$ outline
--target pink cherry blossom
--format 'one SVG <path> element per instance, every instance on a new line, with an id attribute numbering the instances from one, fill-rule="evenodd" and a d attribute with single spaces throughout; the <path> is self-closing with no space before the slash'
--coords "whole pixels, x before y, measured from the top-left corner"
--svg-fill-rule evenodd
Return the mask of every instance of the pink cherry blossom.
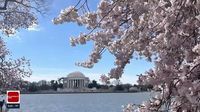
<path id="1" fill-rule="evenodd" d="M 71 11 L 67 8 L 68 13 L 67 18 L 62 18 L 66 13 L 60 13 L 58 17 L 54 19 L 54 24 L 61 24 L 64 22 L 75 22 L 85 26 L 90 29 L 84 36 L 80 35 L 71 39 L 72 45 L 81 44 L 85 44 L 85 41 L 94 41 L 94 48 L 88 60 L 86 62 L 80 63 L 77 65 L 90 68 L 101 59 L 101 56 L 105 50 L 109 51 L 113 56 L 114 54 L 116 60 L 114 62 L 115 67 L 110 70 L 107 77 L 118 79 L 121 77 L 127 64 L 129 64 L 132 58 L 139 58 L 135 54 L 155 63 L 155 67 L 140 76 L 138 82 L 141 84 L 152 84 L 156 90 L 160 90 L 159 95 L 163 96 L 151 101 L 148 101 L 140 106 L 137 107 L 140 112 L 171 111 L 189 111 L 196 112 L 200 110 L 199 79 L 200 81 L 200 28 L 200 0 L 100 0 L 99 4 L 96 11 L 81 14 L 76 6 Z M 71 16 L 71 13 L 76 13 L 75 16 Z M 128 111 L 130 106 L 123 110 Z"/>

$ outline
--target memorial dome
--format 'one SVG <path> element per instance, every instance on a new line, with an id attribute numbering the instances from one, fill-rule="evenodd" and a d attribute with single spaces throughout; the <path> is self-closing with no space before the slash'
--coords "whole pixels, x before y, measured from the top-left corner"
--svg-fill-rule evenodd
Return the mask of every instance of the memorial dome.
<path id="1" fill-rule="evenodd" d="M 82 73 L 78 71 L 70 73 L 66 76 L 69 78 L 85 78 L 85 75 Z"/>

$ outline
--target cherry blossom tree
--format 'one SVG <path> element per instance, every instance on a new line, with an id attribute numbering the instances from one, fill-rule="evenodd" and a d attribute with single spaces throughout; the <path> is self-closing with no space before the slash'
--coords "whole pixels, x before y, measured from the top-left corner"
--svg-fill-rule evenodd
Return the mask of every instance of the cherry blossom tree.
<path id="1" fill-rule="evenodd" d="M 1 90 L 10 89 L 17 88 L 21 87 L 20 86 L 19 82 L 25 77 L 29 77 L 32 73 L 32 72 L 30 68 L 30 64 L 29 60 L 27 60 L 23 57 L 19 59 L 14 60 L 9 57 L 10 54 L 7 48 L 6 47 L 4 42 L 2 38 L 0 40 L 0 86 Z"/>
<path id="2" fill-rule="evenodd" d="M 96 11 L 90 11 L 87 4 L 88 0 L 79 0 L 77 4 L 63 9 L 57 17 L 53 19 L 54 24 L 62 24 L 66 22 L 74 22 L 80 25 L 85 25 L 89 32 L 79 34 L 79 36 L 70 38 L 71 44 L 73 46 L 80 44 L 86 44 L 88 40 L 94 43 L 93 50 L 88 60 L 81 63 L 77 63 L 77 65 L 89 68 L 92 68 L 100 59 L 105 50 L 108 50 L 116 59 L 114 63 L 116 67 L 111 70 L 107 77 L 118 79 L 122 76 L 125 66 L 129 63 L 131 59 L 141 57 L 146 59 L 155 63 L 155 67 L 143 74 L 139 75 L 138 83 L 143 84 L 148 84 L 153 85 L 155 90 L 161 90 L 156 96 L 140 105 L 135 108 L 135 105 L 128 105 L 124 111 L 127 112 L 137 111 L 144 112 L 166 111 L 183 112 L 195 112 L 200 111 L 200 0 L 100 0 Z M 84 13 L 80 12 L 84 9 Z M 106 80 L 108 79 L 104 76 L 103 76 Z"/>
<path id="3" fill-rule="evenodd" d="M 0 30 L 3 34 L 7 36 L 15 34 L 17 30 L 21 28 L 25 28 L 25 29 L 37 24 L 37 18 L 36 13 L 44 14 L 47 8 L 44 3 L 46 3 L 45 0 L 1 0 L 0 3 Z M 4 91 L 8 89 L 19 88 L 20 84 L 19 84 L 23 77 L 27 77 L 31 75 L 32 73 L 31 69 L 30 68 L 30 62 L 23 57 L 15 60 L 11 59 L 9 50 L 7 49 L 5 44 L 2 38 L 0 38 L 0 89 Z"/>
<path id="4" fill-rule="evenodd" d="M 46 11 L 47 7 L 45 0 L 1 0 L 0 3 L 0 29 L 4 34 L 8 35 L 8 36 L 13 34 L 17 32 L 15 31 L 18 30 L 21 28 L 27 28 L 31 26 L 35 25 L 39 22 L 37 22 L 36 13 L 40 12 L 38 13 L 44 14 Z"/>

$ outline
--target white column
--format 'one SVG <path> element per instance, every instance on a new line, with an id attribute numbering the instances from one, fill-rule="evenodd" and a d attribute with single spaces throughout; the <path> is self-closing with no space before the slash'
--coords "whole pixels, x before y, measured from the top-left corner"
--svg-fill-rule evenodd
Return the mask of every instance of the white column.
<path id="1" fill-rule="evenodd" d="M 81 87 L 83 87 L 83 79 L 81 79 Z"/>
<path id="2" fill-rule="evenodd" d="M 78 86 L 78 80 L 76 78 L 76 89 Z"/>
<path id="3" fill-rule="evenodd" d="M 73 89 L 75 86 L 75 80 L 73 80 Z"/>
<path id="4" fill-rule="evenodd" d="M 83 80 L 81 78 L 81 87 L 83 87 Z"/>
<path id="5" fill-rule="evenodd" d="M 68 84 L 68 79 L 67 81 L 66 79 L 67 83 L 65 81 L 66 85 L 66 88 L 68 88 L 69 82 Z"/>
<path id="6" fill-rule="evenodd" d="M 74 78 L 74 88 L 76 88 L 76 80 Z"/>
<path id="7" fill-rule="evenodd" d="M 71 84 L 70 85 L 70 81 L 69 79 L 69 84 L 68 88 L 70 88 Z"/>
<path id="8" fill-rule="evenodd" d="M 82 87 L 81 84 L 81 78 L 80 81 L 80 89 Z"/>
<path id="9" fill-rule="evenodd" d="M 67 78 L 67 84 L 66 88 L 69 88 L 69 80 Z"/>
<path id="10" fill-rule="evenodd" d="M 83 80 L 83 85 L 85 88 L 85 80 Z"/>
<path id="11" fill-rule="evenodd" d="M 82 78 L 80 81 L 80 86 L 82 89 Z"/>
<path id="12" fill-rule="evenodd" d="M 71 88 L 71 80 L 69 80 L 69 88 Z"/>
<path id="13" fill-rule="evenodd" d="M 80 88 L 81 83 L 79 78 L 78 83 L 78 88 Z"/>
<path id="14" fill-rule="evenodd" d="M 77 78 L 77 89 L 79 86 L 79 80 Z"/>
<path id="15" fill-rule="evenodd" d="M 79 78 L 78 83 L 79 89 L 81 86 L 81 80 Z"/>
<path id="16" fill-rule="evenodd" d="M 84 78 L 83 80 L 82 84 L 83 82 L 83 87 L 85 87 L 84 82 Z"/>
<path id="17" fill-rule="evenodd" d="M 72 88 L 73 84 L 73 80 L 71 80 L 71 84 L 70 88 Z"/>
<path id="18" fill-rule="evenodd" d="M 71 85 L 72 89 L 74 85 L 74 80 L 72 80 L 72 87 Z"/>
<path id="19" fill-rule="evenodd" d="M 70 80 L 70 88 L 72 88 L 73 84 L 73 80 Z"/>
<path id="20" fill-rule="evenodd" d="M 70 85 L 69 80 L 68 78 L 67 83 L 68 86 L 67 87 L 68 89 Z"/>
<path id="21" fill-rule="evenodd" d="M 70 88 L 70 80 L 68 80 L 68 87 L 66 88 Z"/>
<path id="22" fill-rule="evenodd" d="M 68 87 L 66 88 L 70 88 L 70 80 L 68 78 Z"/>
<path id="23" fill-rule="evenodd" d="M 79 85 L 78 80 L 77 78 L 76 82 L 77 80 L 76 85 L 77 83 L 77 89 Z"/>
<path id="24" fill-rule="evenodd" d="M 77 85 L 77 80 L 75 80 L 75 89 Z"/>

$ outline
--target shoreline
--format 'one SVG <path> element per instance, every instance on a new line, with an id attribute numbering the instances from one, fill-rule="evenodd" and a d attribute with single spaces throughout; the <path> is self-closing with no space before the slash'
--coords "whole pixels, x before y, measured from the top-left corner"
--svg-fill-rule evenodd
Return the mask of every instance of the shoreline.
<path id="1" fill-rule="evenodd" d="M 28 92 L 30 93 L 24 92 L 19 93 L 21 94 L 99 94 L 103 93 L 101 94 L 106 93 L 137 93 L 150 92 L 148 91 L 143 91 L 139 92 L 43 92 L 45 93 L 41 92 Z"/>

